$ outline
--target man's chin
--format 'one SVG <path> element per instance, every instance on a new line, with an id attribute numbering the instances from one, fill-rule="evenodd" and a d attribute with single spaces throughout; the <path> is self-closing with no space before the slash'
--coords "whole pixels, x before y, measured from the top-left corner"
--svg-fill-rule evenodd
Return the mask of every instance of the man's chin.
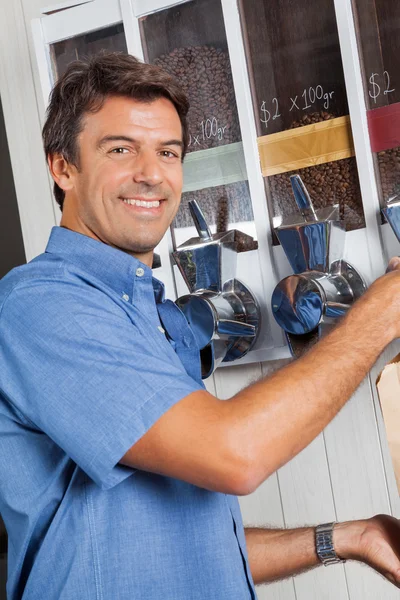
<path id="1" fill-rule="evenodd" d="M 125 248 L 122 248 L 125 252 L 136 258 L 145 264 L 149 266 L 153 265 L 153 258 L 154 250 L 161 240 L 153 243 L 143 244 L 136 244 L 138 243 L 130 244 L 126 244 Z"/>
<path id="2" fill-rule="evenodd" d="M 158 240 L 153 243 L 145 244 L 136 244 L 138 243 L 130 244 L 128 245 L 127 250 L 128 251 L 133 254 L 138 255 L 142 254 L 146 255 L 153 252 L 161 240 Z"/>

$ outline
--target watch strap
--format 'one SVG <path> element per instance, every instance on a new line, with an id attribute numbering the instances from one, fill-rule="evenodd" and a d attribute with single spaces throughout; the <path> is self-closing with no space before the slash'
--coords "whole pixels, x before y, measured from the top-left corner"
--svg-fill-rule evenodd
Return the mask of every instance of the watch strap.
<path id="1" fill-rule="evenodd" d="M 333 530 L 336 522 L 335 522 L 318 525 L 315 530 L 315 536 L 316 552 L 318 557 L 324 566 L 328 566 L 332 564 L 347 562 L 345 560 L 340 558 L 336 553 L 333 542 Z"/>

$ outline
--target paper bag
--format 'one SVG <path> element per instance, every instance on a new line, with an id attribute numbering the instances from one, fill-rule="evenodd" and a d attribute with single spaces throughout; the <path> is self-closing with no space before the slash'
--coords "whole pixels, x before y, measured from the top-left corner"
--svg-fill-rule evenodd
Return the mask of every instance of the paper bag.
<path id="1" fill-rule="evenodd" d="M 377 379 L 377 387 L 385 425 L 389 447 L 392 459 L 397 485 L 400 494 L 400 353 L 389 363 L 385 367 Z"/>

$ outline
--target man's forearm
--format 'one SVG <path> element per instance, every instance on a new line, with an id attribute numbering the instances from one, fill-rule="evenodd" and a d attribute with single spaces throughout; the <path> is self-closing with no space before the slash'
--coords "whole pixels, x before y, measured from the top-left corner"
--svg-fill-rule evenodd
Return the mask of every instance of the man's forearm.
<path id="1" fill-rule="evenodd" d="M 335 330 L 322 340 L 303 357 L 282 369 L 267 379 L 260 381 L 241 391 L 227 402 L 224 402 L 232 443 L 239 446 L 245 457 L 249 476 L 248 493 L 254 489 L 272 473 L 306 447 L 329 423 L 357 388 L 387 344 L 396 336 L 393 323 L 378 316 L 380 301 L 389 299 L 375 283 L 375 293 L 359 300 L 357 305 Z M 393 293 L 400 294 L 399 273 L 391 273 L 385 277 L 396 277 Z"/>
<path id="2" fill-rule="evenodd" d="M 315 549 L 314 528 L 305 528 L 289 530 L 246 528 L 245 532 L 250 568 L 255 585 L 285 578 L 315 567 L 320 564 Z"/>

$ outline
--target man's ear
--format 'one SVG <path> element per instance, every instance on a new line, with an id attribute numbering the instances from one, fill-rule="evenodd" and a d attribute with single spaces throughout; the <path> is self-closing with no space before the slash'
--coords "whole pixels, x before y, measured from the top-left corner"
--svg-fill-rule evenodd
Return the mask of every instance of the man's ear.
<path id="1" fill-rule="evenodd" d="M 68 163 L 68 161 L 60 154 L 56 153 L 54 154 L 49 154 L 47 158 L 48 166 L 53 179 L 61 189 L 65 192 L 72 189 L 74 185 L 74 174 L 76 171 L 76 167 Z"/>

